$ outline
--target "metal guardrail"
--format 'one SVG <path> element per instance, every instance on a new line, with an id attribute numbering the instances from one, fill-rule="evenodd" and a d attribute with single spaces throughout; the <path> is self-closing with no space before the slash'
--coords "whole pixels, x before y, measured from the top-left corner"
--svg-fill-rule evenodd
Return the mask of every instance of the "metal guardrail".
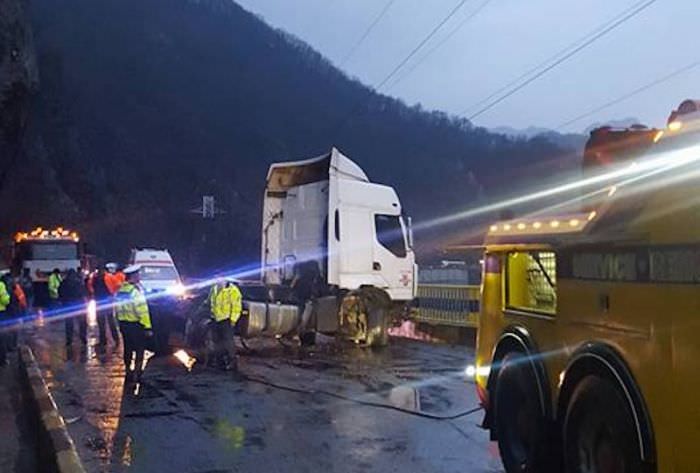
<path id="1" fill-rule="evenodd" d="M 480 287 L 471 285 L 424 284 L 418 284 L 417 307 L 412 313 L 412 317 L 415 321 L 438 325 L 476 328 L 478 323 L 478 317 L 480 310 Z"/>

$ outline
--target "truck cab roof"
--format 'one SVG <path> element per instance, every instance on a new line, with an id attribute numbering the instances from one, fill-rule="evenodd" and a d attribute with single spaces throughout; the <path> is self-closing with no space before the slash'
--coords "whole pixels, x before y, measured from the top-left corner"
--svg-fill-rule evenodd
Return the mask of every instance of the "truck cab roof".
<path id="1" fill-rule="evenodd" d="M 341 176 L 347 179 L 352 179 L 369 183 L 369 178 L 359 166 L 340 152 L 337 148 L 333 147 L 330 152 L 311 159 L 277 163 L 271 165 L 268 171 L 266 188 L 268 192 L 284 192 L 290 188 L 302 185 L 325 180 L 335 176 Z"/>

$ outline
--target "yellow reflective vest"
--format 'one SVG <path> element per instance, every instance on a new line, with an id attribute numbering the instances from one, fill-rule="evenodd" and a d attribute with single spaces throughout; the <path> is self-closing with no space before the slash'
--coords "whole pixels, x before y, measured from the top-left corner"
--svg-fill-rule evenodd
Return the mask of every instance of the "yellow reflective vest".
<path id="1" fill-rule="evenodd" d="M 7 308 L 10 303 L 11 297 L 4 282 L 0 281 L 0 312 L 5 312 Z"/>
<path id="2" fill-rule="evenodd" d="M 152 328 L 148 305 L 146 298 L 140 288 L 129 282 L 124 282 L 116 294 L 116 316 L 119 321 L 124 322 L 137 322 L 141 324 L 145 330 L 149 330 Z"/>
<path id="3" fill-rule="evenodd" d="M 220 322 L 229 319 L 232 325 L 236 323 L 240 317 L 242 310 L 242 296 L 238 287 L 234 284 L 230 284 L 222 288 L 216 285 L 212 287 L 209 297 L 209 301 L 212 318 L 217 322 Z"/>
<path id="4" fill-rule="evenodd" d="M 51 273 L 48 279 L 48 287 L 49 297 L 52 299 L 59 299 L 59 287 L 62 281 L 60 274 Z"/>

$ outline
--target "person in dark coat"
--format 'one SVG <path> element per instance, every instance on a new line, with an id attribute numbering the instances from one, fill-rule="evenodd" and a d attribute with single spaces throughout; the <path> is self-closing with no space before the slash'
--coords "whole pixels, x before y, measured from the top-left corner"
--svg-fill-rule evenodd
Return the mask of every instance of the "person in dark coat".
<path id="1" fill-rule="evenodd" d="M 105 271 L 101 269 L 94 276 L 92 283 L 97 312 L 97 319 L 99 334 L 99 346 L 103 348 L 107 346 L 107 339 L 106 328 L 109 327 L 112 339 L 115 346 L 119 346 L 119 334 L 114 313 L 114 297 L 110 291 L 105 281 Z"/>
<path id="2" fill-rule="evenodd" d="M 60 284 L 59 289 L 59 297 L 63 307 L 66 312 L 65 326 L 66 346 L 72 346 L 74 327 L 76 320 L 79 325 L 79 335 L 83 346 L 87 347 L 87 325 L 86 302 L 87 291 L 80 275 L 75 269 L 70 269 L 65 278 Z"/>

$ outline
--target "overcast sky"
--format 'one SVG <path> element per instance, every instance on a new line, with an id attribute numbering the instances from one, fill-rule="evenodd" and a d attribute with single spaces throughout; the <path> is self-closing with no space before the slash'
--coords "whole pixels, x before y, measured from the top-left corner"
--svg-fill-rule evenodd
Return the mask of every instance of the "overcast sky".
<path id="1" fill-rule="evenodd" d="M 425 107 L 458 114 L 525 72 L 638 2 L 633 0 L 491 0 L 483 9 L 399 83 L 382 89 L 386 93 L 400 97 L 409 104 L 421 103 Z M 507 125 L 522 128 L 532 125 L 554 128 L 580 114 L 625 94 L 700 59 L 696 34 L 700 20 L 700 0 L 658 0 L 652 6 L 513 96 L 474 120 L 475 124 L 489 127 Z M 272 25 L 286 30 L 306 41 L 336 64 L 368 85 L 377 85 L 461 0 L 395 0 L 381 21 L 348 61 L 342 61 L 388 0 L 238 0 L 245 8 L 258 14 Z M 649 125 L 663 126 L 670 111 L 686 98 L 700 98 L 700 66 L 646 92 L 569 126 L 566 130 L 579 131 L 596 121 L 634 117 Z M 428 51 L 473 12 L 485 0 L 468 0 L 458 12 L 422 51 Z"/>

